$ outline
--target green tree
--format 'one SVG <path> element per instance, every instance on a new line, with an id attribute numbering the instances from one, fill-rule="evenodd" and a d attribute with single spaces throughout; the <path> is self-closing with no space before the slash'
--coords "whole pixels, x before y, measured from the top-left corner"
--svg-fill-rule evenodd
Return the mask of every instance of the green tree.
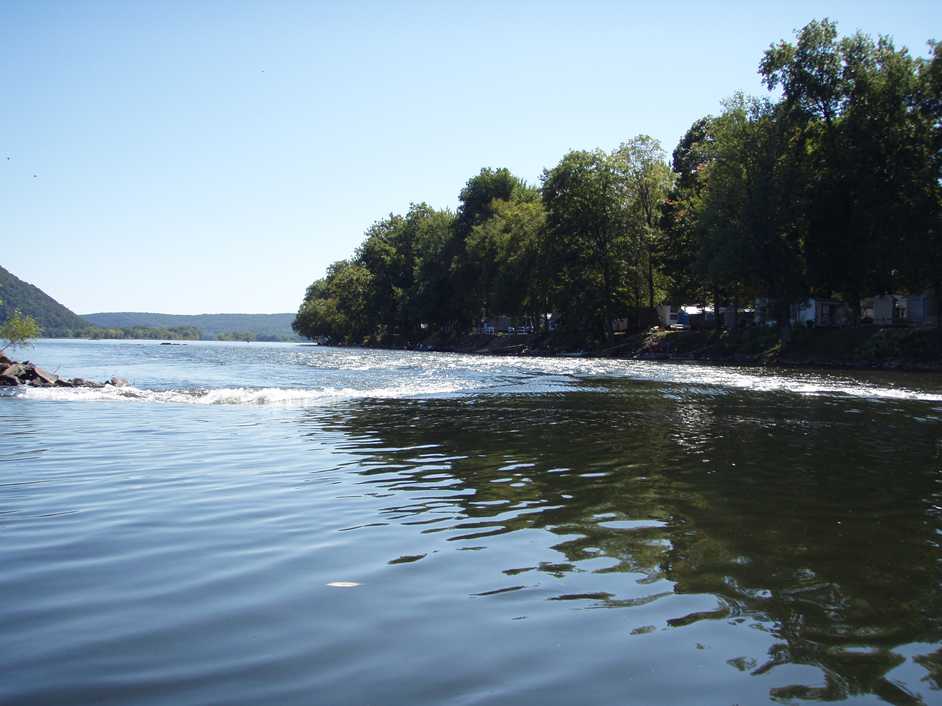
<path id="1" fill-rule="evenodd" d="M 373 279 L 371 273 L 363 266 L 348 260 L 334 262 L 329 268 L 325 277 L 317 281 L 308 288 L 304 301 L 292 326 L 296 332 L 310 338 L 325 336 L 335 341 L 349 343 L 361 343 L 375 331 L 375 314 L 371 308 Z"/>
<path id="2" fill-rule="evenodd" d="M 482 262 L 469 252 L 467 242 L 475 226 L 483 224 L 494 215 L 494 203 L 498 201 L 509 201 L 515 198 L 527 198 L 527 192 L 534 193 L 523 181 L 515 176 L 506 168 L 482 168 L 478 174 L 469 179 L 459 194 L 459 206 L 454 223 L 454 237 L 449 245 L 447 256 L 450 261 L 453 300 L 457 308 L 455 324 L 459 329 L 466 329 L 485 314 L 487 307 L 487 290 L 490 273 L 481 270 Z"/>
<path id="3" fill-rule="evenodd" d="M 6 342 L 0 349 L 0 353 L 10 347 L 18 347 L 28 345 L 41 334 L 41 330 L 38 323 L 32 316 L 24 315 L 18 310 L 14 311 L 0 327 L 0 338 Z"/>
<path id="4" fill-rule="evenodd" d="M 502 314 L 527 318 L 537 325 L 540 316 L 547 313 L 549 284 L 545 269 L 543 256 L 545 213 L 535 191 L 522 192 L 510 200 L 495 199 L 491 204 L 492 216 L 474 227 L 467 241 L 469 255 L 476 264 L 482 280 L 479 288 L 484 293 L 484 315 Z"/>
<path id="5" fill-rule="evenodd" d="M 638 248 L 638 274 L 643 275 L 648 296 L 648 307 L 653 309 L 655 305 L 655 276 L 657 253 L 663 240 L 661 216 L 661 207 L 669 192 L 673 179 L 671 172 L 666 162 L 666 156 L 659 142 L 647 135 L 640 135 L 620 146 L 614 156 L 617 167 L 621 172 L 626 185 L 628 202 L 628 227 Z"/>
<path id="6" fill-rule="evenodd" d="M 906 49 L 897 50 L 887 36 L 874 40 L 860 33 L 839 39 L 835 23 L 826 20 L 811 22 L 798 32 L 795 44 L 781 42 L 767 50 L 759 69 L 769 89 L 781 86 L 783 117 L 799 134 L 807 165 L 807 229 L 805 250 L 810 288 L 819 294 L 841 293 L 855 308 L 867 293 L 893 290 L 921 276 L 906 278 L 907 272 L 919 271 L 907 253 L 918 252 L 938 220 L 939 163 L 937 146 L 938 112 L 933 112 L 931 75 L 937 52 L 931 61 L 912 58 Z"/>
<path id="7" fill-rule="evenodd" d="M 464 300 L 456 290 L 456 269 L 453 262 L 454 240 L 454 214 L 447 210 L 435 210 L 429 208 L 414 220 L 415 233 L 414 242 L 413 283 L 408 293 L 408 319 L 413 332 L 418 333 L 422 324 L 439 330 L 452 328 L 468 317 L 463 308 Z"/>
<path id="8" fill-rule="evenodd" d="M 571 327 L 578 322 L 581 328 L 588 324 L 591 331 L 608 339 L 613 336 L 612 319 L 623 310 L 626 255 L 629 251 L 627 235 L 627 204 L 625 180 L 614 158 L 606 152 L 597 151 L 573 151 L 564 156 L 560 163 L 543 174 L 542 195 L 545 210 L 549 255 L 558 284 L 555 303 Z"/>
<path id="9" fill-rule="evenodd" d="M 706 168 L 712 158 L 713 132 L 714 117 L 706 116 L 695 121 L 680 140 L 672 155 L 672 170 L 675 175 L 673 185 L 662 204 L 661 225 L 663 235 L 658 254 L 658 260 L 667 276 L 668 296 L 673 304 L 706 303 L 711 287 L 701 266 L 700 252 L 702 245 L 700 238 L 699 217 L 702 206 L 702 194 L 706 184 Z"/>

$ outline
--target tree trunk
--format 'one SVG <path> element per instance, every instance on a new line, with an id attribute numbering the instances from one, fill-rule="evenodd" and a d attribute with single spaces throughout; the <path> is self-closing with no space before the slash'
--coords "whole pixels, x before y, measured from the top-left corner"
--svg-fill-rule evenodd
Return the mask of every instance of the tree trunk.
<path id="1" fill-rule="evenodd" d="M 732 316 L 727 318 L 729 318 L 728 327 L 731 330 L 736 330 L 738 327 L 738 298 L 734 296 L 731 301 L 732 311 Z"/>
<path id="2" fill-rule="evenodd" d="M 654 309 L 655 304 L 654 301 L 654 288 L 653 265 L 653 258 L 650 245 L 649 244 L 647 255 L 647 273 L 648 295 L 648 305 L 650 309 Z"/>
<path id="3" fill-rule="evenodd" d="M 852 321 L 851 326 L 855 327 L 860 325 L 861 315 L 861 301 L 859 296 L 855 293 L 851 293 L 848 301 L 851 311 Z"/>
<path id="4" fill-rule="evenodd" d="M 936 329 L 939 340 L 942 341 L 942 281 L 936 280 L 932 286 L 932 290 L 935 296 L 936 318 Z"/>
<path id="5" fill-rule="evenodd" d="M 721 329 L 720 304 L 720 297 L 718 287 L 714 286 L 713 290 L 714 312 L 714 327 L 717 332 Z"/>
<path id="6" fill-rule="evenodd" d="M 786 345 L 790 342 L 792 333 L 791 322 L 791 302 L 783 299 L 776 302 L 775 313 L 778 326 L 780 340 Z"/>

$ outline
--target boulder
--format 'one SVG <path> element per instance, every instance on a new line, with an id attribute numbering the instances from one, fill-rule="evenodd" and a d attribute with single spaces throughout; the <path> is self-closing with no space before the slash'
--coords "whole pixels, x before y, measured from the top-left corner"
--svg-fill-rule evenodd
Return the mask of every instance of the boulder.
<path id="1" fill-rule="evenodd" d="M 104 387 L 104 384 L 91 381 L 80 378 L 75 378 L 70 381 L 73 387 L 79 387 L 94 388 L 96 389 Z"/>
<path id="2" fill-rule="evenodd" d="M 55 382 L 55 387 L 74 387 L 76 382 L 62 378 L 58 378 Z"/>
<path id="3" fill-rule="evenodd" d="M 0 370 L 0 375 L 18 378 L 22 378 L 26 375 L 28 368 L 26 365 L 19 363 L 13 363 Z"/>
<path id="4" fill-rule="evenodd" d="M 115 376 L 110 379 L 106 384 L 109 384 L 116 387 L 123 387 L 128 385 L 128 380 Z"/>
<path id="5" fill-rule="evenodd" d="M 15 362 L 13 361 L 2 354 L 0 354 L 0 367 L 5 367 L 10 365 Z"/>
<path id="6" fill-rule="evenodd" d="M 34 367 L 33 370 L 35 374 L 35 379 L 41 379 L 45 384 L 54 385 L 60 378 L 56 375 L 48 372 L 38 367 Z"/>
<path id="7" fill-rule="evenodd" d="M 21 384 L 18 378 L 14 376 L 8 375 L 4 373 L 0 373 L 0 386 L 17 386 Z"/>

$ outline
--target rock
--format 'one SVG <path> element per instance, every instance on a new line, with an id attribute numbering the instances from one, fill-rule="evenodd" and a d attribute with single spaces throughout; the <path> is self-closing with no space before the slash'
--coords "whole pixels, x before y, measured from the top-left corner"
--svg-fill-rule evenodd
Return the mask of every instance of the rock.
<path id="1" fill-rule="evenodd" d="M 45 383 L 50 385 L 54 385 L 60 378 L 56 375 L 48 372 L 38 367 L 34 367 L 33 370 L 35 374 L 35 378 L 41 380 Z"/>
<path id="2" fill-rule="evenodd" d="M 123 387 L 128 385 L 128 380 L 115 376 L 110 379 L 106 384 L 109 384 L 116 387 Z"/>
<path id="3" fill-rule="evenodd" d="M 15 362 L 8 358 L 4 355 L 0 354 L 0 367 L 7 367 Z"/>
<path id="4" fill-rule="evenodd" d="M 75 378 L 71 380 L 71 382 L 73 387 L 81 387 L 92 388 L 96 389 L 104 387 L 104 384 L 91 381 L 80 378 Z"/>
<path id="5" fill-rule="evenodd" d="M 75 386 L 74 381 L 66 380 L 68 379 L 58 378 L 55 382 L 55 387 L 70 387 L 70 388 Z"/>
<path id="6" fill-rule="evenodd" d="M 14 376 L 8 375 L 4 373 L 0 373 L 0 386 L 17 386 L 21 384 L 18 378 Z"/>
<path id="7" fill-rule="evenodd" d="M 28 369 L 26 365 L 19 363 L 13 363 L 0 370 L 0 375 L 18 378 L 22 378 L 26 373 Z"/>

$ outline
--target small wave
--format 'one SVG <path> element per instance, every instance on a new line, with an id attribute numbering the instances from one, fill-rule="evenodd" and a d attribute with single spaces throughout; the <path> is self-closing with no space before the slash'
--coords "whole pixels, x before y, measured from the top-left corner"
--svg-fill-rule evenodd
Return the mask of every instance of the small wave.
<path id="1" fill-rule="evenodd" d="M 20 388 L 12 395 L 24 399 L 58 401 L 134 401 L 173 404 L 214 405 L 270 405 L 301 406 L 321 404 L 333 401 L 363 398 L 403 398 L 450 394 L 462 391 L 463 386 L 453 382 L 437 384 L 405 384 L 389 387 L 369 389 L 339 388 L 306 389 L 290 388 L 232 388 L 181 390 L 146 390 L 131 386 L 94 388 Z"/>

